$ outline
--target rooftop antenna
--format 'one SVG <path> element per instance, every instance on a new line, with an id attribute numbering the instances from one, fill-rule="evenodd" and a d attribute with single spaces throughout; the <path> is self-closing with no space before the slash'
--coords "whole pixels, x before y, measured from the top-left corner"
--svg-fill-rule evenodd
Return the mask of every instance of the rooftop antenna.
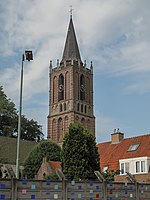
<path id="1" fill-rule="evenodd" d="M 72 18 L 72 14 L 73 10 L 72 5 L 70 5 L 70 12 L 69 10 L 70 14 L 71 19 Z"/>

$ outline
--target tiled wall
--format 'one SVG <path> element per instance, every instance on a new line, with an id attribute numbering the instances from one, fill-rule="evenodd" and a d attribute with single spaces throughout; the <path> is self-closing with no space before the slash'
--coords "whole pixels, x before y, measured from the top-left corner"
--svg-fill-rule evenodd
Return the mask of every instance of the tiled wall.
<path id="1" fill-rule="evenodd" d="M 84 182 L 80 181 L 79 182 L 71 181 L 62 181 L 64 182 L 59 181 L 55 182 L 48 180 L 43 181 L 23 180 L 16 180 L 0 179 L 0 199 L 11 200 L 28 200 L 32 199 L 41 200 L 76 200 L 80 199 L 91 200 L 150 200 L 150 184 L 146 184 L 120 183 L 113 182 L 107 183 L 101 183 L 97 181 L 88 181 Z"/>

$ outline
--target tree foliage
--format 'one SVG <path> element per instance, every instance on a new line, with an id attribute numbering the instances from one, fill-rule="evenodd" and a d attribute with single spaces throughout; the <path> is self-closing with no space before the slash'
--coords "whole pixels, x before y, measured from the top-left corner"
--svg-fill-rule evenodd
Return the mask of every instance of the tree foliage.
<path id="1" fill-rule="evenodd" d="M 24 166 L 24 176 L 28 178 L 34 178 L 34 177 L 37 173 L 39 168 L 42 163 L 43 158 L 46 157 L 48 161 L 49 160 L 56 161 L 60 161 L 60 155 L 61 149 L 59 145 L 58 145 L 54 142 L 50 140 L 46 140 L 48 141 L 43 141 L 38 144 L 31 152 L 25 161 Z"/>
<path id="2" fill-rule="evenodd" d="M 3 136 L 16 137 L 18 129 L 18 113 L 16 109 L 15 105 L 6 95 L 3 90 L 3 88 L 4 87 L 0 86 L 0 136 Z M 43 139 L 42 126 L 38 124 L 38 122 L 33 120 L 32 118 L 31 120 L 27 119 L 24 115 L 22 115 L 21 120 L 21 139 L 29 140 L 34 141 L 41 141 L 39 140 Z"/>
<path id="3" fill-rule="evenodd" d="M 17 111 L 15 107 L 15 104 L 9 99 L 8 99 L 3 90 L 3 88 L 4 87 L 0 86 L 0 135 L 14 137 L 12 136 L 16 133 L 17 129 Z"/>
<path id="4" fill-rule="evenodd" d="M 86 129 L 84 128 L 79 124 L 71 124 L 69 128 L 69 130 L 66 134 L 64 138 L 61 155 L 62 164 L 62 168 L 63 172 L 68 179 L 82 179 L 95 178 L 94 171 L 99 170 L 100 168 L 98 151 L 95 140 L 95 136 Z"/>

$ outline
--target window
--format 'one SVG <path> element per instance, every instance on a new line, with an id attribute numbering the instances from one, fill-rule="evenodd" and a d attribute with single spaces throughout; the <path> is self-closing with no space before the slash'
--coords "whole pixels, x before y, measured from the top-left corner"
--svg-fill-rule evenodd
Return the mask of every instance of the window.
<path id="1" fill-rule="evenodd" d="M 124 162 L 126 163 L 121 163 L 121 168 L 120 171 L 121 169 L 121 174 L 126 174 L 124 173 L 129 172 L 129 162 Z"/>
<path id="2" fill-rule="evenodd" d="M 81 112 L 83 112 L 83 104 L 81 104 Z"/>
<path id="3" fill-rule="evenodd" d="M 124 174 L 124 163 L 121 163 L 121 174 Z"/>
<path id="4" fill-rule="evenodd" d="M 141 172 L 145 172 L 146 171 L 145 166 L 145 161 L 141 161 Z"/>
<path id="5" fill-rule="evenodd" d="M 77 105 L 77 111 L 79 111 L 79 102 Z"/>
<path id="6" fill-rule="evenodd" d="M 133 144 L 129 147 L 128 151 L 136 151 L 140 144 L 138 142 L 137 144 Z"/>
<path id="7" fill-rule="evenodd" d="M 62 104 L 60 104 L 60 108 L 59 106 L 60 109 L 60 112 L 62 112 Z"/>
<path id="8" fill-rule="evenodd" d="M 66 111 L 66 103 L 64 103 L 64 111 Z"/>
<path id="9" fill-rule="evenodd" d="M 125 163 L 125 172 L 129 172 L 129 163 Z"/>
<path id="10" fill-rule="evenodd" d="M 140 161 L 137 161 L 136 164 L 136 173 L 139 173 L 140 171 Z"/>
<path id="11" fill-rule="evenodd" d="M 85 100 L 85 79 L 83 73 L 80 77 L 80 100 Z"/>
<path id="12" fill-rule="evenodd" d="M 104 166 L 103 171 L 104 172 L 106 173 L 108 169 L 108 166 Z"/>
<path id="13" fill-rule="evenodd" d="M 85 113 L 87 113 L 87 106 L 85 104 Z"/>
<path id="14" fill-rule="evenodd" d="M 59 76 L 58 83 L 58 99 L 59 101 L 64 99 L 64 77 L 61 73 Z"/>

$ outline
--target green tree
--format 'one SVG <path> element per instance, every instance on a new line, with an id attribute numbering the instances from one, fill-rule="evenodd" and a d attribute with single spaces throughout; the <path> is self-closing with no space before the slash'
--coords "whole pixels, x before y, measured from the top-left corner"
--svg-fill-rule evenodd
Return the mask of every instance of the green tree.
<path id="1" fill-rule="evenodd" d="M 63 172 L 68 179 L 82 179 L 95 178 L 94 171 L 95 171 L 100 169 L 99 158 L 98 150 L 96 146 L 95 137 L 95 136 L 86 129 L 84 128 L 79 124 L 71 124 L 69 128 L 69 130 L 66 134 L 64 138 L 61 155 L 62 164 L 62 168 Z"/>
<path id="2" fill-rule="evenodd" d="M 4 87 L 0 86 L 0 135 L 3 136 L 15 137 L 17 136 L 18 126 L 18 113 L 15 107 L 15 105 L 6 95 L 3 90 L 3 88 Z M 42 140 L 44 135 L 42 132 L 42 126 L 38 124 L 38 122 L 33 120 L 32 118 L 31 120 L 27 119 L 24 115 L 22 115 L 21 120 L 21 139 L 29 140 L 34 141 L 38 141 Z"/>
<path id="3" fill-rule="evenodd" d="M 3 88 L 4 87 L 0 86 L 0 135 L 3 136 L 8 136 L 13 137 L 17 130 L 17 111 L 15 107 L 15 104 L 9 99 L 8 99 L 3 90 Z"/>
<path id="4" fill-rule="evenodd" d="M 35 178 L 33 177 L 37 174 L 38 170 L 42 163 L 43 158 L 46 157 L 48 161 L 49 160 L 56 161 L 60 161 L 60 155 L 61 149 L 59 145 L 54 142 L 50 140 L 46 140 L 48 141 L 43 141 L 41 142 L 37 145 L 35 147 L 31 152 L 25 161 L 24 166 L 24 176 L 28 178 Z"/>

